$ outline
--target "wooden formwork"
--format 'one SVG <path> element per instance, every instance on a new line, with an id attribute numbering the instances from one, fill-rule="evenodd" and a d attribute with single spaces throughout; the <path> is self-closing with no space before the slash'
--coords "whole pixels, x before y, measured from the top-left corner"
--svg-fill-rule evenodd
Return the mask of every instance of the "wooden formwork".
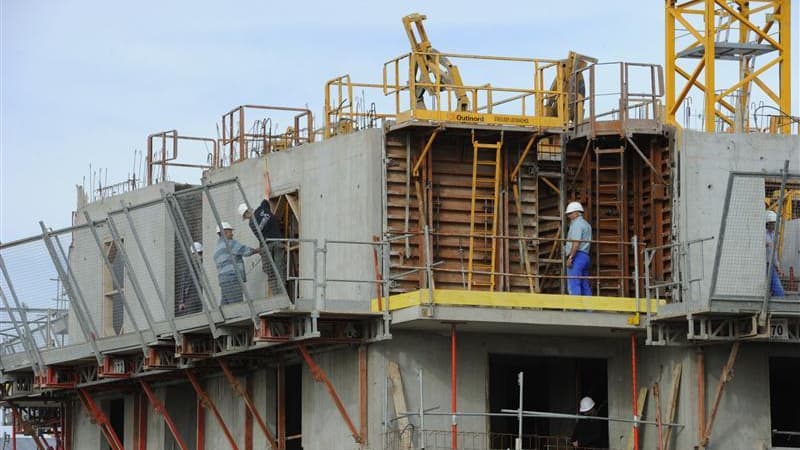
<path id="1" fill-rule="evenodd" d="M 633 236 L 637 236 L 639 243 L 639 275 L 643 277 L 643 248 L 664 245 L 672 240 L 672 146 L 666 134 L 635 134 L 629 138 L 617 134 L 592 138 L 584 137 L 570 141 L 566 146 L 565 162 L 567 200 L 580 200 L 584 205 L 586 218 L 592 224 L 595 240 L 604 242 L 592 246 L 593 274 L 609 278 L 593 282 L 593 288 L 599 295 L 620 296 L 633 296 L 634 286 L 632 279 L 620 282 L 621 277 L 632 277 L 634 256 L 631 241 Z M 665 250 L 655 256 L 650 271 L 654 279 L 667 279 L 671 274 L 671 251 Z"/>
<path id="2" fill-rule="evenodd" d="M 672 186 L 671 179 L 672 146 L 666 133 L 635 134 L 629 139 L 623 136 L 582 137 L 564 142 L 565 136 L 505 131 L 503 135 L 496 247 L 494 291 L 561 292 L 563 284 L 562 240 L 564 236 L 563 208 L 566 201 L 582 201 L 597 239 L 606 242 L 593 245 L 592 275 L 610 278 L 593 282 L 595 295 L 630 296 L 634 291 L 633 274 L 634 249 L 630 244 L 633 235 L 639 237 L 639 275 L 643 277 L 643 247 L 667 244 L 671 239 Z M 409 127 L 388 133 L 386 140 L 387 172 L 386 232 L 391 236 L 409 236 L 391 241 L 390 272 L 396 280 L 391 289 L 394 294 L 424 288 L 426 260 L 424 226 L 428 226 L 435 287 L 447 289 L 482 289 L 468 283 L 470 219 L 473 161 L 472 130 L 444 129 L 438 131 L 422 161 L 418 160 L 435 129 Z M 666 250 L 655 258 L 650 269 L 654 279 L 668 279 L 671 269 L 671 253 Z M 476 211 L 488 212 L 493 202 L 481 199 L 491 195 L 490 188 L 479 186 L 476 190 Z M 476 242 L 473 247 L 475 264 L 488 262 L 490 242 Z M 475 139 L 483 143 L 493 143 L 502 139 L 500 130 L 475 130 Z M 519 166 L 519 174 L 513 181 L 510 176 L 533 137 L 533 145 Z M 475 234 L 482 233 L 491 224 L 485 219 L 476 219 Z M 488 167 L 478 166 L 477 177 L 490 176 Z M 489 276 L 473 271 L 473 280 L 486 280 Z M 417 176 L 412 173 L 415 166 L 419 169 Z"/>
<path id="3" fill-rule="evenodd" d="M 391 248 L 391 271 L 393 276 L 425 266 L 424 238 L 423 231 L 425 224 L 430 228 L 431 259 L 435 266 L 434 279 L 437 288 L 468 289 L 468 263 L 473 162 L 472 130 L 450 129 L 440 131 L 420 167 L 418 177 L 413 175 L 413 168 L 431 134 L 431 129 L 405 129 L 388 134 L 386 141 L 387 169 L 387 232 L 392 235 L 412 234 L 409 238 L 393 241 Z M 496 246 L 495 291 L 512 291 L 545 290 L 555 292 L 560 290 L 560 280 L 540 280 L 535 275 L 547 271 L 560 272 L 560 243 L 536 239 L 559 237 L 561 232 L 560 199 L 560 144 L 547 145 L 549 141 L 529 132 L 506 133 L 502 137 L 501 171 Z M 424 273 L 420 270 L 399 279 L 393 287 L 392 292 L 406 292 L 424 286 Z M 476 211 L 490 212 L 492 202 L 484 199 L 492 194 L 490 187 L 480 186 L 476 190 Z M 475 242 L 473 259 L 477 263 L 486 263 L 491 254 L 486 249 L 492 242 Z M 495 143 L 501 139 L 500 131 L 476 130 L 475 139 L 483 143 Z M 535 143 L 520 166 L 518 181 L 511 183 L 510 175 L 532 137 Z M 491 227 L 488 218 L 476 219 L 476 230 Z M 489 176 L 490 168 L 479 166 L 478 177 Z M 474 279 L 487 279 L 488 275 L 474 273 Z M 526 258 L 532 276 L 527 278 Z M 515 197 L 515 188 L 519 194 L 519 202 Z"/>

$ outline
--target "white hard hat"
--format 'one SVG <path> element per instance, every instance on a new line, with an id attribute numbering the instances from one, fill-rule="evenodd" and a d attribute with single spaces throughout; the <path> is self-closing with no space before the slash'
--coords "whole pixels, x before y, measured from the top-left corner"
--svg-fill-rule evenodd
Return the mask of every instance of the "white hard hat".
<path id="1" fill-rule="evenodd" d="M 591 397 L 588 396 L 584 397 L 580 400 L 580 407 L 579 411 L 582 413 L 588 412 L 589 411 L 595 407 L 595 403 Z"/>
<path id="2" fill-rule="evenodd" d="M 220 224 L 222 225 L 222 229 L 225 230 L 229 229 L 233 230 L 233 228 L 228 222 L 224 222 L 224 221 Z M 221 231 L 219 226 L 216 227 L 216 232 L 219 234 Z"/>
<path id="3" fill-rule="evenodd" d="M 768 210 L 766 212 L 766 223 L 773 223 L 777 222 L 777 215 L 774 211 Z"/>
<path id="4" fill-rule="evenodd" d="M 580 202 L 575 201 L 568 203 L 566 210 L 566 214 L 569 214 L 573 212 L 584 212 L 584 210 Z"/>
<path id="5" fill-rule="evenodd" d="M 194 242 L 192 245 L 192 249 L 194 253 L 202 253 L 203 251 L 203 247 L 201 243 L 199 242 Z"/>
<path id="6" fill-rule="evenodd" d="M 246 203 L 241 203 L 238 207 L 238 213 L 240 217 L 244 220 L 244 215 L 248 210 L 249 209 Z"/>

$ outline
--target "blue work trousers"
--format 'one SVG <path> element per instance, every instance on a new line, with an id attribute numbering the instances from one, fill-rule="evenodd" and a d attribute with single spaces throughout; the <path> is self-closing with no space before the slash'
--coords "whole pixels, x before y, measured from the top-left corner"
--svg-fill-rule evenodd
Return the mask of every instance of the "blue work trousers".
<path id="1" fill-rule="evenodd" d="M 784 297 L 785 295 L 778 273 L 777 268 L 773 265 L 770 279 L 771 297 Z"/>
<path id="2" fill-rule="evenodd" d="M 587 296 L 591 296 L 592 294 L 589 279 L 585 278 L 574 278 L 577 277 L 589 277 L 590 258 L 588 254 L 581 251 L 577 251 L 573 259 L 572 266 L 567 268 L 568 282 L 568 292 L 570 295 Z"/>

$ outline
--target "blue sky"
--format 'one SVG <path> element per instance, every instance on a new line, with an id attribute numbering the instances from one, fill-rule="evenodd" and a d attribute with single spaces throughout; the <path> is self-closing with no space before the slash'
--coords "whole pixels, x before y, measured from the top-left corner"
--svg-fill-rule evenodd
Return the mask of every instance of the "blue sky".
<path id="1" fill-rule="evenodd" d="M 195 1 L 169 2 L 47 1 L 3 0 L 0 4 L 1 23 L 0 70 L 0 240 L 7 241 L 38 233 L 39 219 L 54 228 L 68 226 L 76 202 L 75 187 L 90 176 L 89 166 L 108 169 L 108 182 L 123 181 L 132 170 L 135 149 L 143 150 L 148 133 L 175 128 L 182 134 L 214 137 L 221 114 L 242 103 L 310 107 L 319 117 L 325 80 L 350 72 L 354 80 L 379 82 L 384 61 L 408 51 L 408 43 L 400 21 L 403 15 L 416 11 L 427 15 L 426 29 L 436 49 L 447 52 L 562 58 L 570 49 L 608 61 L 664 62 L 663 1 L 581 1 L 453 2 L 360 2 L 334 1 L 276 2 L 254 1 L 226 2 Z M 797 21 L 794 27 L 794 78 L 800 77 L 797 67 Z M 464 76 L 492 81 L 488 75 L 470 73 Z M 799 90 L 795 85 L 793 109 L 796 115 Z M 800 10 L 793 0 L 794 19 Z"/>

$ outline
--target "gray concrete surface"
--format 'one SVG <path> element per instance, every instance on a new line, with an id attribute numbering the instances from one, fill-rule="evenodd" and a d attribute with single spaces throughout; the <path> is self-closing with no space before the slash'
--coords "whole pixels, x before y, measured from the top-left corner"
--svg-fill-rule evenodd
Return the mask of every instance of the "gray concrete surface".
<path id="1" fill-rule="evenodd" d="M 690 311 L 709 309 L 709 293 L 719 239 L 729 177 L 732 172 L 760 172 L 779 173 L 788 159 L 791 172 L 800 172 L 800 137 L 754 133 L 750 134 L 712 134 L 685 130 L 678 135 L 677 142 L 679 157 L 679 192 L 674 220 L 677 224 L 677 236 L 682 242 L 713 236 L 717 239 L 705 244 L 702 256 L 696 247 L 690 253 L 692 277 L 703 275 L 702 281 L 694 284 L 684 306 Z M 688 271 L 685 264 L 681 270 Z"/>

